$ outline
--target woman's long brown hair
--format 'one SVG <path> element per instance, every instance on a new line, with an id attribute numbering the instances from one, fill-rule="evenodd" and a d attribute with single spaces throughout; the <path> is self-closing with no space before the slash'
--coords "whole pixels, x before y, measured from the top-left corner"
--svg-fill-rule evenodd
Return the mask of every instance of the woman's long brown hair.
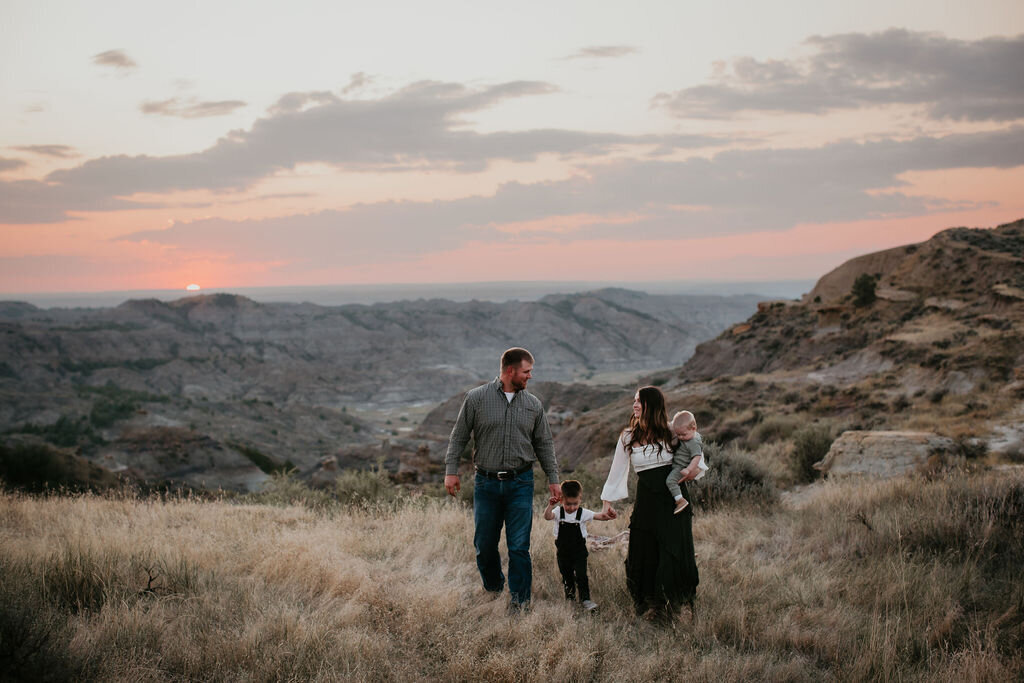
<path id="1" fill-rule="evenodd" d="M 661 449 L 671 443 L 673 436 L 668 424 L 665 398 L 661 390 L 653 386 L 644 386 L 637 391 L 641 405 L 641 413 L 639 417 L 632 415 L 627 429 L 629 434 L 629 440 L 624 444 L 628 450 L 634 446 L 655 445 L 660 455 Z"/>

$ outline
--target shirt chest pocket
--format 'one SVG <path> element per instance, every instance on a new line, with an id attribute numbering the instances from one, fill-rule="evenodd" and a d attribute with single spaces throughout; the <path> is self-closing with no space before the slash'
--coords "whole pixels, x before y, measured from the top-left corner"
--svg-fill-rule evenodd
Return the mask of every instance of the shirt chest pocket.
<path id="1" fill-rule="evenodd" d="M 533 428 L 539 413 L 538 409 L 528 406 L 519 406 L 514 408 L 513 417 L 517 426 L 525 431 L 530 432 Z"/>

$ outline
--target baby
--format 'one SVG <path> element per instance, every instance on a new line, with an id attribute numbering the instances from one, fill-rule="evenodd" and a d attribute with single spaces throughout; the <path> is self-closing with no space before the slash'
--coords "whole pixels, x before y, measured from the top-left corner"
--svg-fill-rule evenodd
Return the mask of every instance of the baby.
<path id="1" fill-rule="evenodd" d="M 575 600 L 578 587 L 582 607 L 588 612 L 597 608 L 597 604 L 591 600 L 587 570 L 587 562 L 588 552 L 586 546 L 587 529 L 586 525 L 589 520 L 607 520 L 612 518 L 606 513 L 596 513 L 580 506 L 582 486 L 577 480 L 567 480 L 561 484 L 562 500 L 561 506 L 556 506 L 557 499 L 551 498 L 544 512 L 544 519 L 550 521 L 555 520 L 554 529 L 557 565 L 561 574 L 566 600 Z"/>
<path id="2" fill-rule="evenodd" d="M 699 457 L 699 472 L 695 478 L 700 478 L 708 468 L 704 461 L 702 449 L 702 437 L 697 431 L 697 427 L 694 415 L 688 411 L 680 411 L 675 414 L 670 424 L 671 430 L 679 440 L 673 458 L 673 466 L 666 480 L 666 485 L 676 501 L 674 514 L 680 514 L 688 505 L 688 501 L 683 496 L 678 482 L 682 476 L 682 472 L 688 467 L 694 458 Z"/>

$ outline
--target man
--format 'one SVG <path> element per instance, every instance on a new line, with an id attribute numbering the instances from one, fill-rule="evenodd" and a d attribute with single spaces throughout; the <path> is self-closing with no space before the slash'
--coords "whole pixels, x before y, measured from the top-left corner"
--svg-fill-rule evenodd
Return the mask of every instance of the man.
<path id="1" fill-rule="evenodd" d="M 538 459 L 548 479 L 551 496 L 561 501 L 558 470 L 551 434 L 541 402 L 526 390 L 534 363 L 533 356 L 524 348 L 510 348 L 502 354 L 499 375 L 494 381 L 469 391 L 464 401 L 452 432 L 445 460 L 446 472 L 444 484 L 448 493 L 454 497 L 461 487 L 458 472 L 459 459 L 471 436 L 475 438 L 474 518 L 476 559 L 485 590 L 500 594 L 505 584 L 498 548 L 501 529 L 504 524 L 508 551 L 508 579 L 511 609 L 515 611 L 527 605 L 531 597 L 532 569 L 529 549 L 533 515 L 533 465 Z"/>

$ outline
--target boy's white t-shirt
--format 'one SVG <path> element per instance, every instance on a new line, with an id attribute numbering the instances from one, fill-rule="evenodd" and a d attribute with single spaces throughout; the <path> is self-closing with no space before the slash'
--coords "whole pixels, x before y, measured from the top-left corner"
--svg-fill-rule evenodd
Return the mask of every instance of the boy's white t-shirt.
<path id="1" fill-rule="evenodd" d="M 576 511 L 571 513 L 567 512 L 564 519 L 561 519 L 561 505 L 555 507 L 552 511 L 555 516 L 554 520 L 553 533 L 554 537 L 558 538 L 559 523 L 563 521 L 567 523 L 579 523 L 581 535 L 585 540 L 588 535 L 586 523 L 594 519 L 595 512 L 586 508 L 582 508 L 582 513 L 578 522 L 576 519 Z"/>

